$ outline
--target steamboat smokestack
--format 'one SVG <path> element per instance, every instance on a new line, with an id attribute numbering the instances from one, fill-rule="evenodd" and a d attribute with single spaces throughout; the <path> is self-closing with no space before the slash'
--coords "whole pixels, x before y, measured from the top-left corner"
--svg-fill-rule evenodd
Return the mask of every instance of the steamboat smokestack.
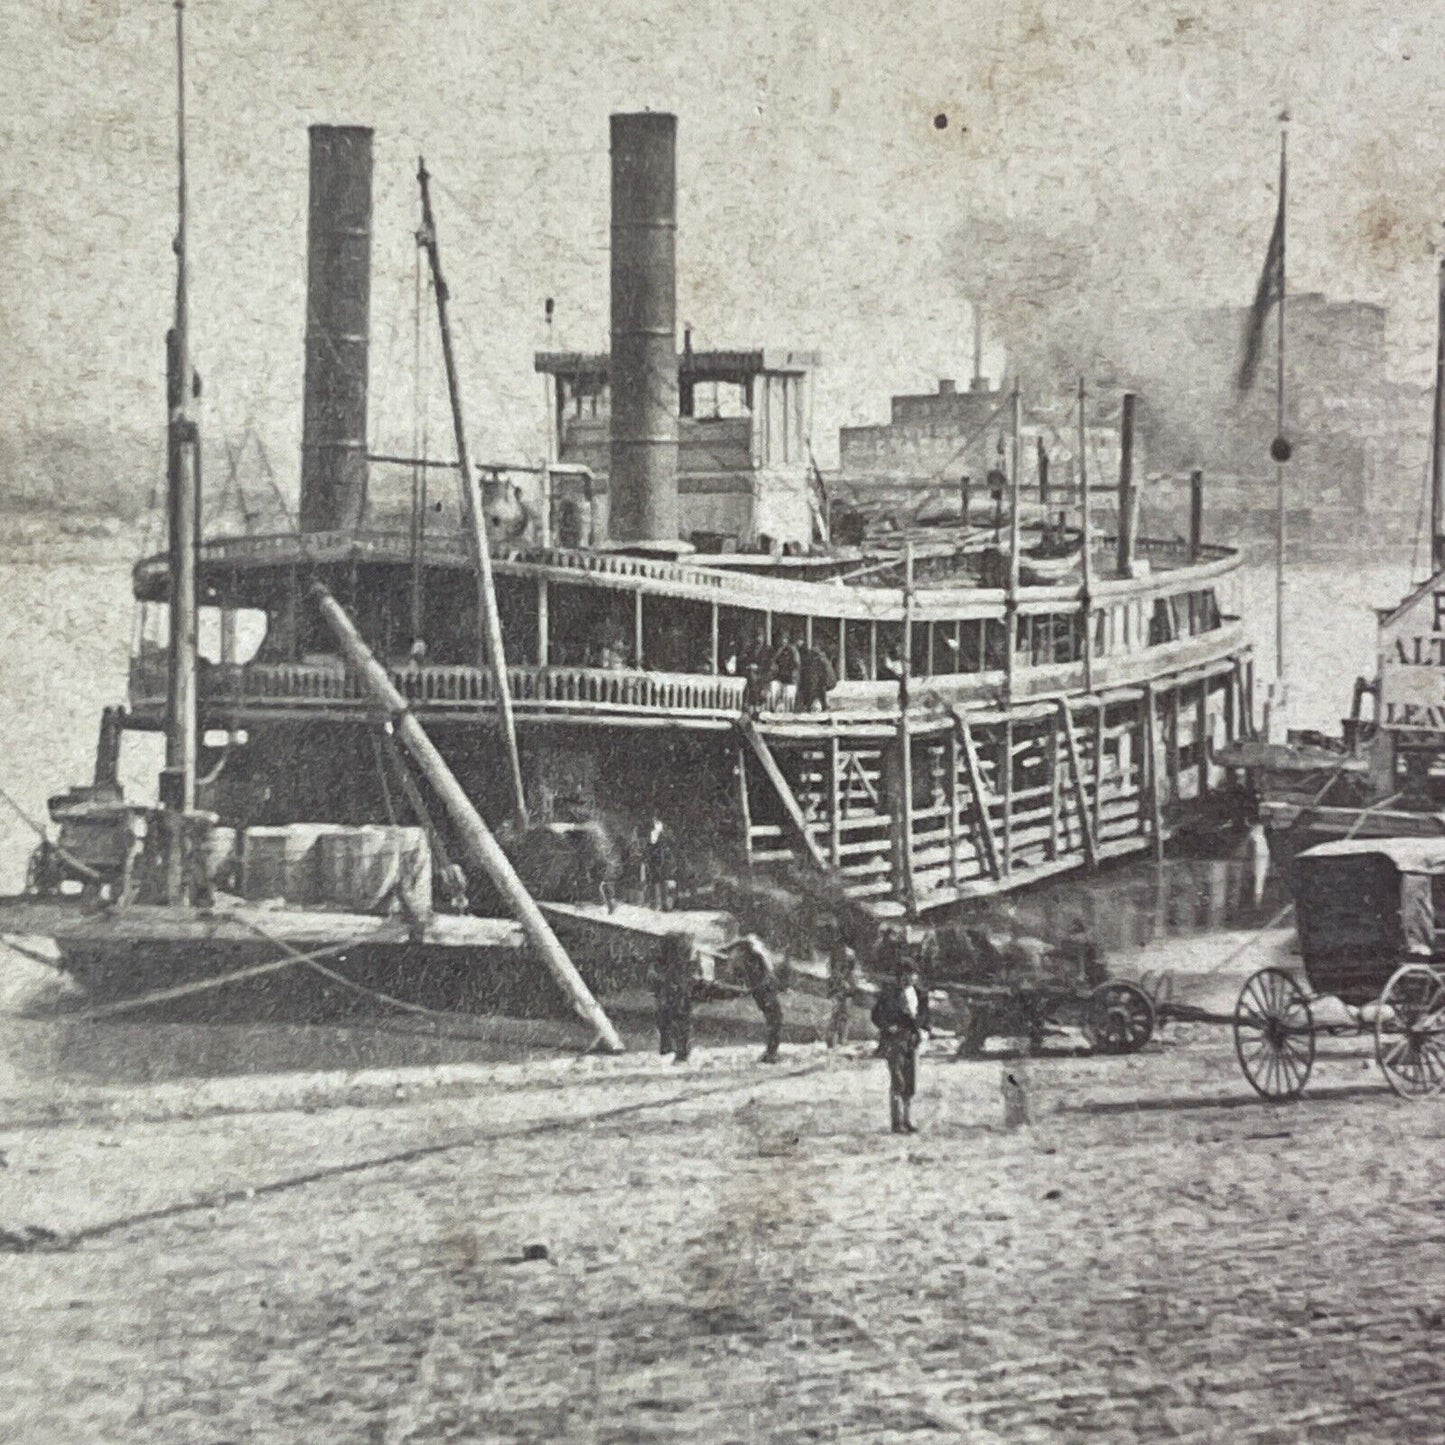
<path id="1" fill-rule="evenodd" d="M 300 522 L 303 532 L 356 529 L 364 516 L 368 483 L 367 416 L 372 157 L 372 129 L 317 125 L 310 127 L 307 300 Z"/>
<path id="2" fill-rule="evenodd" d="M 677 481 L 678 439 L 678 361 L 676 353 L 676 116 L 643 112 L 611 116 L 611 328 L 610 537 L 616 542 L 676 545 L 679 533 Z"/>

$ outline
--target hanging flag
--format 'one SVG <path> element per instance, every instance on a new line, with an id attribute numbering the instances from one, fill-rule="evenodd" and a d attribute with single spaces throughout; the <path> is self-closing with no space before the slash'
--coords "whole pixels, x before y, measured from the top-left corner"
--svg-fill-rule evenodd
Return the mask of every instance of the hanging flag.
<path id="1" fill-rule="evenodd" d="M 1251 388 L 1255 380 L 1261 355 L 1266 321 L 1272 307 L 1285 296 L 1286 165 L 1283 149 L 1281 153 L 1278 208 L 1263 268 L 1252 307 L 1246 324 L 1243 356 L 1236 381 L 1238 390 L 1243 393 Z"/>

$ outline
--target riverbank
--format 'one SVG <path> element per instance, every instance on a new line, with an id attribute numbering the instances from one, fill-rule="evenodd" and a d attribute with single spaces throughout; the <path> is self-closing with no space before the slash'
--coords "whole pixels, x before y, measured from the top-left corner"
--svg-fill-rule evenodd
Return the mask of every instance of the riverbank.
<path id="1" fill-rule="evenodd" d="M 566 1089 L 545 1062 L 520 1063 L 468 1098 L 401 1100 L 392 1107 L 0 1130 L 0 1224 L 31 1251 L 0 1256 L 0 1281 L 11 1304 L 0 1321 L 0 1436 L 18 1441 L 423 1440 L 553 1441 L 1210 1440 L 1433 1441 L 1445 1396 L 1439 1301 L 1445 1275 L 1436 1217 L 1444 1204 L 1437 1105 L 1395 1102 L 1363 1051 L 1323 1059 L 1309 1095 L 1291 1107 L 1259 1105 L 1242 1085 L 1224 1031 L 1200 1031 L 1125 1059 L 1047 1059 L 1024 1066 L 1033 1125 L 1003 1129 L 999 1063 L 924 1058 L 916 1138 L 887 1133 L 883 1072 L 864 1043 L 841 1059 L 798 1045 L 771 1071 L 737 1048 L 680 1069 L 657 1060 L 574 1062 Z"/>

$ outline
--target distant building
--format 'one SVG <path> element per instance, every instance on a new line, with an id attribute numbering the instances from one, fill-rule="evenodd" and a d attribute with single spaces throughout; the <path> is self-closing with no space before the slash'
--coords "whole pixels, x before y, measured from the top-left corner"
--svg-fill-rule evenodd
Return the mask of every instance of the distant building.
<path id="1" fill-rule="evenodd" d="M 1152 311 L 1122 321 L 1112 354 L 1070 358 L 1090 379 L 1088 467 L 1102 526 L 1111 525 L 1111 495 L 1118 476 L 1118 399 L 1128 389 L 1140 395 L 1135 471 L 1143 483 L 1140 526 L 1145 535 L 1179 535 L 1187 526 L 1188 474 L 1201 468 L 1206 478 L 1206 534 L 1213 540 L 1238 542 L 1259 553 L 1272 549 L 1276 523 L 1276 478 L 1269 446 L 1275 435 L 1275 331 L 1272 317 L 1256 383 L 1245 395 L 1235 388 L 1247 312 L 1243 306 Z M 1295 453 L 1286 468 L 1287 532 L 1295 555 L 1366 549 L 1407 555 L 1414 539 L 1429 448 L 1430 400 L 1427 389 L 1389 380 L 1385 308 L 1310 294 L 1288 298 L 1285 432 Z M 989 389 L 962 392 L 945 379 L 935 393 L 894 396 L 887 424 L 843 428 L 840 434 L 841 489 L 901 489 L 957 484 L 963 474 L 980 480 L 998 461 L 999 439 L 1009 434 L 1007 392 Z M 1059 484 L 1072 485 L 1077 422 L 1066 376 L 1058 376 L 1044 402 L 1025 395 L 1023 489 L 1033 484 L 1040 438 Z M 1027 376 L 1047 376 L 1045 363 L 1026 354 L 1026 340 L 1010 349 Z"/>
<path id="2" fill-rule="evenodd" d="M 964 476 L 982 497 L 990 472 L 1012 470 L 1012 430 L 1010 393 L 984 386 L 961 392 L 952 380 L 940 379 L 936 392 L 893 396 L 889 423 L 841 428 L 839 482 L 835 490 L 846 497 L 957 488 Z M 1078 460 L 1077 403 L 1071 397 L 1046 405 L 1024 399 L 1021 433 L 1021 487 L 1031 501 L 1040 499 L 1040 456 L 1047 457 L 1046 483 L 1054 500 L 1077 496 Z M 1114 486 L 1119 468 L 1118 397 L 1114 396 L 1089 401 L 1086 462 L 1090 488 Z"/>

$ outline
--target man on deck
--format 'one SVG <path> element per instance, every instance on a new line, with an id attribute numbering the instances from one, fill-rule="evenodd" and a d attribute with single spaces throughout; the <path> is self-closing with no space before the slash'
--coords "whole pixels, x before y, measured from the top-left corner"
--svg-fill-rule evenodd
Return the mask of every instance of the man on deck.
<path id="1" fill-rule="evenodd" d="M 802 712 L 822 712 L 828 710 L 828 694 L 837 684 L 837 675 L 833 663 L 825 651 L 815 644 L 804 647 L 800 653 L 797 698 L 797 711 Z"/>
<path id="2" fill-rule="evenodd" d="M 782 684 L 785 710 L 792 711 L 796 696 L 800 670 L 800 650 L 788 630 L 783 630 L 781 639 L 772 659 L 773 676 Z"/>

